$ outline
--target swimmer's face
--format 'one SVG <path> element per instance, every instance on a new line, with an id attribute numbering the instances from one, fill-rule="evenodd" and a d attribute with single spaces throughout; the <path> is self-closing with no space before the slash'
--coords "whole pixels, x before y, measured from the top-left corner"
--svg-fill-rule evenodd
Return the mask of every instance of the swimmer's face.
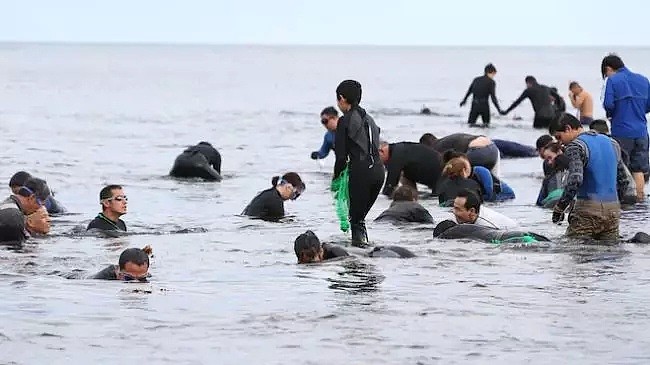
<path id="1" fill-rule="evenodd" d="M 325 114 L 321 115 L 321 122 L 325 128 L 329 131 L 335 131 L 337 126 L 338 118 L 338 117 L 333 116 L 329 116 Z"/>
<path id="2" fill-rule="evenodd" d="M 389 153 L 390 153 L 388 144 L 382 144 L 379 149 L 379 155 L 382 162 L 386 163 L 389 159 L 390 157 Z"/>
<path id="3" fill-rule="evenodd" d="M 542 150 L 542 158 L 552 164 L 557 156 L 558 154 L 552 151 L 548 148 Z"/>
<path id="4" fill-rule="evenodd" d="M 104 200 L 103 204 L 106 209 L 120 215 L 123 215 L 127 213 L 128 198 L 124 193 L 123 189 L 114 189 L 110 192 L 112 193 L 112 197 Z"/>
<path id="5" fill-rule="evenodd" d="M 456 197 L 454 201 L 453 208 L 453 213 L 456 218 L 456 220 L 459 224 L 466 223 L 473 223 L 476 221 L 477 217 L 476 211 L 472 208 L 468 210 L 465 207 L 466 201 L 467 199 L 463 197 Z"/>
<path id="6" fill-rule="evenodd" d="M 127 262 L 124 266 L 124 268 L 119 271 L 117 275 L 118 280 L 129 281 L 145 281 L 148 276 L 148 265 L 146 264 L 138 265 L 132 262 Z"/>
<path id="7" fill-rule="evenodd" d="M 568 127 L 564 130 L 556 131 L 554 135 L 555 138 L 563 144 L 565 145 L 569 143 L 575 139 L 579 133 L 579 130 L 572 130 L 572 129 Z"/>
<path id="8" fill-rule="evenodd" d="M 318 251 L 310 250 L 306 250 L 302 251 L 298 257 L 298 264 L 317 263 L 323 261 L 324 255 L 324 251 L 322 247 Z"/>

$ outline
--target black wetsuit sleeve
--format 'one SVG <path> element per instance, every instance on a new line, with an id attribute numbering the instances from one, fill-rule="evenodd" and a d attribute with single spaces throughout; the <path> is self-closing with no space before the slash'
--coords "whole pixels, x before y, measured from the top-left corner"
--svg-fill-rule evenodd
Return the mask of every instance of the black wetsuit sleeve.
<path id="1" fill-rule="evenodd" d="M 116 265 L 111 265 L 92 276 L 91 275 L 91 279 L 106 280 L 117 280 L 117 278 L 116 269 L 117 269 Z"/>
<path id="2" fill-rule="evenodd" d="M 275 188 L 271 188 L 264 191 L 257 195 L 244 210 L 243 214 L 249 216 L 261 218 L 280 218 L 284 217 L 284 202 Z"/>
<path id="3" fill-rule="evenodd" d="M 336 131 L 334 148 L 336 160 L 335 162 L 334 169 L 333 179 L 337 178 L 345 168 L 347 164 L 348 150 L 348 139 L 347 132 L 349 121 L 349 116 L 345 115 L 339 120 Z"/>
<path id="4" fill-rule="evenodd" d="M 497 111 L 501 112 L 501 110 L 500 106 L 496 97 L 496 90 L 495 92 L 496 86 L 496 82 L 493 80 L 489 80 L 491 81 L 490 86 L 490 95 L 491 99 L 497 110 Z"/>
<path id="5" fill-rule="evenodd" d="M 515 108 L 522 102 L 527 98 L 529 98 L 529 93 L 528 89 L 527 89 L 523 91 L 519 98 L 515 100 L 512 104 L 505 112 L 506 114 L 513 110 Z"/>
<path id="6" fill-rule="evenodd" d="M 470 84 L 466 93 L 461 103 L 465 104 L 467 100 L 472 93 L 473 88 L 476 81 L 476 79 L 473 79 L 473 80 Z"/>
<path id="7" fill-rule="evenodd" d="M 127 231 L 124 221 L 120 220 L 116 223 L 112 224 L 105 219 L 102 219 L 99 215 L 91 221 L 87 227 L 87 230 L 94 229 L 98 229 L 104 231 Z"/>
<path id="8" fill-rule="evenodd" d="M 390 159 L 387 165 L 387 176 L 383 192 L 384 195 L 390 196 L 399 183 L 401 172 L 405 164 L 405 157 L 401 150 L 396 144 L 390 147 L 391 151 L 390 155 Z"/>

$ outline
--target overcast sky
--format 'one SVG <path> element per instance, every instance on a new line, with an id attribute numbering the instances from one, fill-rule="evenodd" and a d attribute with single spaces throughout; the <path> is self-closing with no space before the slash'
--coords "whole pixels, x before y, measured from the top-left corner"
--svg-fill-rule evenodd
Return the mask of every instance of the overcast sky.
<path id="1" fill-rule="evenodd" d="M 614 45 L 646 46 L 650 44 L 650 26 L 647 20 L 650 8 L 650 2 L 642 0 L 544 0 L 540 1 L 476 0 L 268 0 L 117 0 L 104 1 L 88 0 L 6 0 L 0 11 L 0 41 L 179 43 L 238 44 L 316 44 L 435 45 L 575 45 L 593 46 Z"/>

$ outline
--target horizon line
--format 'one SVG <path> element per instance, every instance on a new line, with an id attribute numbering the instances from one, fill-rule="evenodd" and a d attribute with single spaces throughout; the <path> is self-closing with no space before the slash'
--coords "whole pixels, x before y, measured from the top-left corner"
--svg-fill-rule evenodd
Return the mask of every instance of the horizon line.
<path id="1" fill-rule="evenodd" d="M 315 44 L 293 43 L 220 43 L 197 42 L 131 41 L 40 41 L 33 40 L 21 41 L 0 39 L 0 45 L 17 45 L 21 44 L 36 45 L 66 45 L 89 46 L 116 46 L 120 45 L 133 46 L 202 46 L 229 47 L 357 47 L 414 48 L 650 48 L 650 45 L 586 45 L 572 44 L 558 45 L 543 44 L 535 45 L 497 44 L 490 45 L 460 44 L 453 45 L 449 44 L 383 44 L 363 43 L 355 44 L 347 43 L 337 44 L 331 43 Z"/>

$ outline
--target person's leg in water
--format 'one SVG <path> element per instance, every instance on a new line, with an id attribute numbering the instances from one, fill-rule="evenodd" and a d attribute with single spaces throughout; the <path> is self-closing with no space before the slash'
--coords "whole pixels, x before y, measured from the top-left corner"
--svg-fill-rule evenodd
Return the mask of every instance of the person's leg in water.
<path id="1" fill-rule="evenodd" d="M 484 127 L 489 127 L 491 119 L 490 110 L 489 105 L 482 105 L 480 108 L 480 114 L 482 121 Z"/>
<path id="2" fill-rule="evenodd" d="M 366 163 L 351 163 L 349 173 L 349 184 L 350 206 L 349 212 L 350 218 L 352 238 L 352 244 L 356 246 L 363 246 L 367 245 L 368 239 L 365 223 L 365 218 L 368 212 L 374 203 L 382 187 L 384 178 L 384 173 L 382 165 L 377 163 L 370 169 Z"/>
<path id="3" fill-rule="evenodd" d="M 540 129 L 548 129 L 552 122 L 553 122 L 553 118 L 543 117 L 535 117 L 534 119 L 533 128 Z"/>
<path id="4" fill-rule="evenodd" d="M 472 103 L 470 110 L 468 119 L 468 123 L 471 127 L 475 125 L 480 113 L 480 110 L 475 103 Z"/>

